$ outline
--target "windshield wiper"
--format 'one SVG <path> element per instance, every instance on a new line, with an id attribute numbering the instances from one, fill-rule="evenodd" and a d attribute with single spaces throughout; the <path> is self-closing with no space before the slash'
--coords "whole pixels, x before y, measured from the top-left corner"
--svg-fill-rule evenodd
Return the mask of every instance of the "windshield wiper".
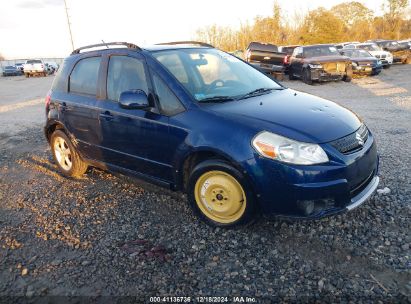
<path id="1" fill-rule="evenodd" d="M 282 90 L 285 88 L 280 87 L 278 88 L 260 88 L 247 93 L 238 98 L 239 99 L 243 99 L 252 97 L 261 95 L 266 94 L 274 90 Z"/>
<path id="2" fill-rule="evenodd" d="M 203 103 L 210 103 L 223 102 L 236 100 L 232 97 L 228 96 L 213 96 L 211 97 L 206 98 L 199 100 L 198 101 L 198 102 Z"/>

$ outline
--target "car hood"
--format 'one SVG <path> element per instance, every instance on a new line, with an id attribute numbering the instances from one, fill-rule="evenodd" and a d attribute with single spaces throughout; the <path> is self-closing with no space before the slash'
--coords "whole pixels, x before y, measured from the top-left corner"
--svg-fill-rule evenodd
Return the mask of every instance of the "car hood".
<path id="1" fill-rule="evenodd" d="M 349 62 L 350 60 L 349 58 L 345 56 L 333 55 L 331 56 L 322 56 L 306 58 L 306 62 L 309 63 L 318 63 L 335 62 L 339 62 L 344 61 Z"/>
<path id="2" fill-rule="evenodd" d="M 378 59 L 374 57 L 352 57 L 351 60 L 357 62 L 374 62 L 378 61 Z"/>
<path id="3" fill-rule="evenodd" d="M 248 125 L 260 131 L 264 130 L 276 133 L 297 140 L 306 142 L 323 143 L 331 141 L 345 136 L 354 132 L 360 127 L 361 121 L 353 112 L 328 100 L 308 94 L 289 89 L 285 89 L 271 92 L 267 94 L 242 100 L 212 105 L 210 109 L 228 118 L 230 115 L 235 120 Z"/>

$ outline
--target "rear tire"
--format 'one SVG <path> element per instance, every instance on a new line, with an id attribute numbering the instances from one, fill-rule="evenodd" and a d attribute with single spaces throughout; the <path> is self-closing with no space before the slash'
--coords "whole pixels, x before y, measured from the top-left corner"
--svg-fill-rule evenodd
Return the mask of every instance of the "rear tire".
<path id="1" fill-rule="evenodd" d="M 343 77 L 343 81 L 346 82 L 351 82 L 352 79 L 353 78 L 347 75 Z"/>
<path id="2" fill-rule="evenodd" d="M 81 158 L 79 154 L 74 147 L 66 134 L 62 130 L 58 130 L 53 132 L 50 139 L 50 144 L 54 159 L 59 169 L 63 175 L 70 177 L 80 177 L 87 171 L 88 165 Z"/>
<path id="3" fill-rule="evenodd" d="M 313 85 L 313 82 L 311 78 L 311 74 L 309 69 L 305 68 L 302 73 L 303 82 L 309 85 Z"/>
<path id="4" fill-rule="evenodd" d="M 211 226 L 225 227 L 230 228 L 235 226 L 248 224 L 255 220 L 257 215 L 257 204 L 250 186 L 244 175 L 227 162 L 219 160 L 208 160 L 197 164 L 192 171 L 189 178 L 187 189 L 189 203 L 195 214 L 199 216 L 204 222 Z"/>

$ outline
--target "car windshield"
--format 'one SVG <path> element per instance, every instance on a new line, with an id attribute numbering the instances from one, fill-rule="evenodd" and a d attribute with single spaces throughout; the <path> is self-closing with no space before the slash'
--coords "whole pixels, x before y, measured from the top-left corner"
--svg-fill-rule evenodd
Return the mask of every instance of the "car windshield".
<path id="1" fill-rule="evenodd" d="M 42 63 L 41 60 L 29 60 L 28 59 L 27 64 L 35 64 Z"/>
<path id="2" fill-rule="evenodd" d="M 313 57 L 327 56 L 334 55 L 339 55 L 339 53 L 336 47 L 334 46 L 314 46 L 312 47 L 304 48 L 304 57 L 308 58 Z"/>
<path id="3" fill-rule="evenodd" d="M 12 66 L 6 66 L 5 69 L 14 69 L 14 67 Z"/>
<path id="4" fill-rule="evenodd" d="M 154 52 L 153 56 L 173 74 L 178 81 L 186 88 L 197 101 L 209 101 L 214 99 L 216 101 L 233 100 L 252 92 L 258 92 L 262 94 L 271 90 L 282 89 L 284 88 L 268 77 L 242 61 L 236 57 L 216 49 L 189 49 L 167 50 Z"/>
<path id="5" fill-rule="evenodd" d="M 360 49 L 356 49 L 358 50 L 353 50 L 346 54 L 350 57 L 357 58 L 373 57 L 372 56 L 368 51 Z"/>

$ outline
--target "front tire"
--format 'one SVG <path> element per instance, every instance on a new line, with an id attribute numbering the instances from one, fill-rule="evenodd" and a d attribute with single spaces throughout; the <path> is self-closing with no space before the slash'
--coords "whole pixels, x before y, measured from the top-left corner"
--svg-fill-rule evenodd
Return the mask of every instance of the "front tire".
<path id="1" fill-rule="evenodd" d="M 347 75 L 343 77 L 343 81 L 346 82 L 351 82 L 352 78 L 353 77 Z"/>
<path id="2" fill-rule="evenodd" d="M 248 182 L 242 173 L 226 162 L 218 160 L 210 160 L 199 163 L 193 170 L 190 175 L 187 189 L 189 202 L 192 209 L 203 221 L 212 226 L 225 227 L 232 227 L 249 223 L 255 220 L 257 208 L 255 199 Z"/>
<path id="3" fill-rule="evenodd" d="M 313 85 L 313 82 L 311 78 L 311 73 L 309 69 L 305 68 L 303 71 L 302 76 L 303 74 L 303 82 L 309 85 Z"/>
<path id="4" fill-rule="evenodd" d="M 291 65 L 288 70 L 289 81 L 290 80 L 296 80 L 296 78 L 293 73 L 293 71 L 291 67 Z"/>
<path id="5" fill-rule="evenodd" d="M 55 161 L 59 169 L 63 175 L 70 177 L 80 177 L 87 171 L 88 165 L 83 161 L 73 145 L 66 134 L 61 130 L 56 130 L 51 136 L 50 142 L 53 155 Z"/>

